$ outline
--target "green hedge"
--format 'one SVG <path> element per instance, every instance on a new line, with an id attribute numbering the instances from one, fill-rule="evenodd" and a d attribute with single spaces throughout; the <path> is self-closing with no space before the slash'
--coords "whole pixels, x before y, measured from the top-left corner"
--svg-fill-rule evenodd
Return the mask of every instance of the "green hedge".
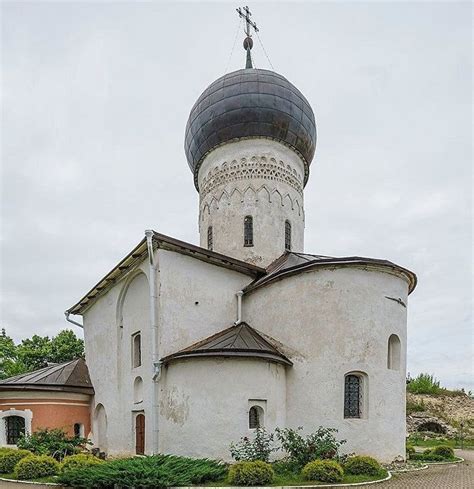
<path id="1" fill-rule="evenodd" d="M 344 465 L 344 470 L 347 474 L 356 475 L 365 475 L 376 476 L 381 473 L 382 468 L 378 461 L 372 457 L 366 456 L 354 456 L 350 457 Z"/>
<path id="2" fill-rule="evenodd" d="M 440 462 L 448 460 L 440 455 L 435 455 L 431 453 L 416 453 L 411 455 L 410 456 L 410 460 L 418 461 L 433 462 Z"/>
<path id="3" fill-rule="evenodd" d="M 444 445 L 440 445 L 435 447 L 431 450 L 431 454 L 439 456 L 441 456 L 447 459 L 454 458 L 454 451 L 450 446 Z"/>
<path id="4" fill-rule="evenodd" d="M 255 486 L 268 484 L 272 482 L 274 477 L 274 471 L 272 467 L 269 463 L 261 461 L 241 461 L 232 465 L 229 471 L 229 482 L 234 485 L 249 486 Z"/>
<path id="5" fill-rule="evenodd" d="M 313 481 L 333 483 L 342 482 L 344 474 L 342 467 L 337 462 L 330 460 L 317 460 L 307 463 L 302 471 L 303 478 L 309 481 Z"/>
<path id="6" fill-rule="evenodd" d="M 143 489 L 158 489 L 170 486 L 185 486 L 202 484 L 223 479 L 227 474 L 227 466 L 221 462 L 205 459 L 192 459 L 169 455 L 157 455 L 146 457 L 139 457 L 109 461 L 104 463 L 87 467 L 68 470 L 59 475 L 58 482 L 71 487 L 81 489 L 101 489 L 128 488 L 133 487 Z"/>
<path id="7" fill-rule="evenodd" d="M 89 467 L 104 463 L 104 461 L 92 455 L 86 454 L 78 454 L 76 455 L 72 455 L 64 458 L 63 462 L 61 464 L 61 472 L 64 472 L 70 470 Z"/>
<path id="8" fill-rule="evenodd" d="M 20 460 L 16 465 L 14 471 L 16 477 L 21 480 L 26 480 L 35 479 L 55 475 L 59 472 L 59 463 L 52 457 L 45 455 L 31 455 Z"/>
<path id="9" fill-rule="evenodd" d="M 29 450 L 19 450 L 11 448 L 0 448 L 0 473 L 12 473 L 16 464 L 22 459 L 33 454 Z"/>

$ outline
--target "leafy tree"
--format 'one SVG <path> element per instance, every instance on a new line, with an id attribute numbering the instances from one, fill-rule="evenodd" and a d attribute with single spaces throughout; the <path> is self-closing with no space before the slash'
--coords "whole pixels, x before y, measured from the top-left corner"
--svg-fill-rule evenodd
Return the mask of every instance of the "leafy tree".
<path id="1" fill-rule="evenodd" d="M 16 346 L 12 338 L 7 335 L 5 330 L 3 327 L 0 334 L 0 379 L 6 378 L 24 373 L 26 370 L 25 366 L 18 362 L 16 350 Z"/>
<path id="2" fill-rule="evenodd" d="M 45 367 L 46 367 L 50 357 L 50 352 L 51 348 L 50 345 L 51 339 L 47 336 L 42 337 L 38 335 L 34 335 L 30 338 L 24 339 L 17 347 L 17 355 L 18 361 L 22 363 L 26 367 L 27 371 L 31 371 Z"/>
<path id="3" fill-rule="evenodd" d="M 50 345 L 49 362 L 60 363 L 80 357 L 84 357 L 84 341 L 76 336 L 72 330 L 62 330 L 58 335 L 52 338 Z"/>
<path id="4" fill-rule="evenodd" d="M 17 346 L 3 328 L 0 335 L 0 379 L 6 378 L 39 369 L 45 367 L 50 363 L 62 363 L 80 357 L 84 357 L 84 343 L 82 339 L 78 338 L 72 330 L 63 330 L 54 337 L 34 335 L 30 338 L 24 339 Z"/>

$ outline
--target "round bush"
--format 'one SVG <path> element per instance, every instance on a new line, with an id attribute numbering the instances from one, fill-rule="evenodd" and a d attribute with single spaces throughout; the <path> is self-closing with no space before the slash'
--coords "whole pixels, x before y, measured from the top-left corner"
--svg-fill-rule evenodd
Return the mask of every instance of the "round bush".
<path id="1" fill-rule="evenodd" d="M 236 485 L 249 486 L 262 485 L 273 482 L 274 472 L 272 466 L 268 463 L 261 461 L 241 461 L 243 462 L 238 462 L 232 465 L 229 471 L 229 482 Z"/>
<path id="2" fill-rule="evenodd" d="M 44 455 L 36 456 L 38 455 L 31 455 L 24 458 L 16 464 L 14 471 L 16 477 L 21 480 L 27 480 L 40 478 L 59 474 L 59 463 L 52 457 Z"/>
<path id="3" fill-rule="evenodd" d="M 342 482 L 343 478 L 343 469 L 337 462 L 330 460 L 317 460 L 307 463 L 302 471 L 302 474 L 305 479 L 311 481 L 327 482 L 332 483 Z"/>
<path id="4" fill-rule="evenodd" d="M 2 448 L 0 451 L 0 473 L 9 473 L 13 472 L 15 465 L 22 459 L 33 454 L 27 450 L 19 450 L 11 448 Z"/>
<path id="5" fill-rule="evenodd" d="M 358 475 L 368 475 L 375 476 L 379 474 L 382 468 L 378 461 L 371 457 L 367 456 L 353 456 L 355 457 L 350 457 L 344 466 L 344 470 L 347 474 Z"/>
<path id="6" fill-rule="evenodd" d="M 441 445 L 432 449 L 431 454 L 438 456 L 441 456 L 445 458 L 452 458 L 454 457 L 454 453 L 453 449 L 449 446 L 445 445 Z"/>
<path id="7" fill-rule="evenodd" d="M 415 449 L 413 445 L 406 444 L 406 453 L 409 457 L 415 453 Z"/>
<path id="8" fill-rule="evenodd" d="M 88 454 L 78 454 L 65 457 L 61 465 L 61 472 L 65 472 L 69 470 L 80 468 L 85 468 L 104 463 L 104 461 L 92 455 Z"/>

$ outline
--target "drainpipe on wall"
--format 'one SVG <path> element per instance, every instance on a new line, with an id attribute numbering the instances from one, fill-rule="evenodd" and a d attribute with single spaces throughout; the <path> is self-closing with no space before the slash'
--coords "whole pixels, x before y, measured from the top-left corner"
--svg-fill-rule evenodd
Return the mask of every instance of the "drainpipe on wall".
<path id="1" fill-rule="evenodd" d="M 65 315 L 66 321 L 70 322 L 70 323 L 80 327 L 83 328 L 83 324 L 81 324 L 69 318 L 70 314 L 70 312 L 69 311 L 65 311 Z"/>
<path id="2" fill-rule="evenodd" d="M 146 230 L 145 234 L 147 241 L 149 264 L 150 309 L 150 320 L 152 336 L 152 366 L 153 370 L 152 397 L 152 453 L 156 455 L 159 451 L 158 445 L 159 435 L 159 420 L 158 397 L 158 383 L 161 371 L 161 362 L 159 361 L 158 342 L 158 324 L 157 309 L 158 305 L 157 280 L 158 259 L 155 260 L 153 248 L 153 230 Z"/>
<path id="3" fill-rule="evenodd" d="M 244 293 L 241 289 L 240 291 L 236 293 L 237 301 L 237 319 L 234 323 L 235 326 L 239 325 L 242 321 L 242 297 Z"/>

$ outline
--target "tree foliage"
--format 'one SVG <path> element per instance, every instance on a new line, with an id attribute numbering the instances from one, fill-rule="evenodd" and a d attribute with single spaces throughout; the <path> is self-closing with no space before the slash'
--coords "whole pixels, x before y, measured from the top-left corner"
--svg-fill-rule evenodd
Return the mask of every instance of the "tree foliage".
<path id="1" fill-rule="evenodd" d="M 3 379 L 35 370 L 45 367 L 50 363 L 63 363 L 84 356 L 84 343 L 82 339 L 77 337 L 72 330 L 64 330 L 53 337 L 34 335 L 30 338 L 23 339 L 19 344 L 15 344 L 12 338 L 2 329 L 0 335 L 0 379 Z"/>

